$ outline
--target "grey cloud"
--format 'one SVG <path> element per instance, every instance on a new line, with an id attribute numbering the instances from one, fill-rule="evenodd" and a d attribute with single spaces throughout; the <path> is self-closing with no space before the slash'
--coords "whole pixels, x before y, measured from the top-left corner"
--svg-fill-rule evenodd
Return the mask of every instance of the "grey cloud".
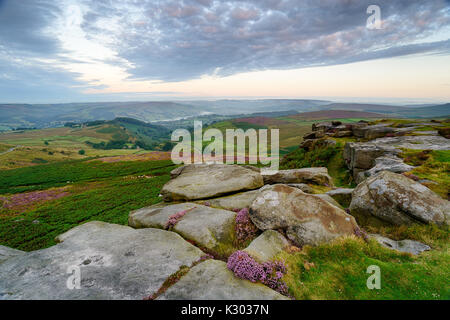
<path id="1" fill-rule="evenodd" d="M 450 2 L 442 0 L 381 0 L 377 1 L 386 27 L 382 30 L 369 30 L 365 28 L 367 18 L 366 9 L 374 0 L 236 0 L 232 1 L 194 0 L 175 1 L 171 0 L 116 1 L 102 0 L 72 0 L 82 4 L 90 10 L 85 13 L 82 27 L 88 39 L 109 39 L 105 44 L 134 66 L 128 69 L 132 79 L 155 79 L 169 81 L 186 80 L 199 77 L 205 74 L 229 75 L 241 72 L 270 69 L 285 69 L 338 64 L 418 53 L 449 52 L 448 40 L 424 44 L 420 42 L 426 37 L 440 32 L 450 24 Z M 60 13 L 62 2 L 45 0 L 0 1 L 0 47 L 17 57 L 58 55 L 62 50 L 57 41 L 43 32 Z M 105 61 L 111 64 L 122 63 L 115 61 Z M 64 74 L 70 79 L 77 75 Z M 116 28 L 106 28 L 108 23 Z M 48 76 L 47 71 L 43 71 L 42 76 Z"/>
<path id="2" fill-rule="evenodd" d="M 354 62 L 369 59 L 396 56 L 400 52 L 407 54 L 438 50 L 448 51 L 448 47 L 438 43 L 428 46 L 420 45 L 420 39 L 437 32 L 450 23 L 449 4 L 443 0 L 423 1 L 404 0 L 396 1 L 379 1 L 382 17 L 386 21 L 385 30 L 369 30 L 365 28 L 367 18 L 366 9 L 374 1 L 332 0 L 312 1 L 277 0 L 249 1 L 192 1 L 150 1 L 134 6 L 130 3 L 129 10 L 143 10 L 148 20 L 140 24 L 131 23 L 122 12 L 111 13 L 122 16 L 121 28 L 130 34 L 126 39 L 117 38 L 115 50 L 124 58 L 133 63 L 137 68 L 128 70 L 135 79 L 159 79 L 169 81 L 185 80 L 208 74 L 228 75 L 240 72 L 276 68 L 283 69 Z M 85 25 L 87 33 L 93 30 L 88 21 Z"/>

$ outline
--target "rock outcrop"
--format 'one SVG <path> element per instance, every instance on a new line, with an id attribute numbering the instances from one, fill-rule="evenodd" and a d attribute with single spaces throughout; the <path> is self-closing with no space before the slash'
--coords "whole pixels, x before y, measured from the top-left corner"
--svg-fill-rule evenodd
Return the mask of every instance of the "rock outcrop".
<path id="1" fill-rule="evenodd" d="M 340 236 L 353 234 L 359 228 L 354 218 L 341 209 L 316 196 L 307 194 L 295 188 L 279 184 L 277 185 L 267 186 L 261 189 L 260 194 L 254 201 L 250 209 L 250 217 L 254 224 L 261 230 L 282 229 L 286 230 L 287 237 L 299 245 L 317 245 L 321 243 L 329 241 Z"/>
<path id="2" fill-rule="evenodd" d="M 319 167 L 315 168 L 308 168 L 298 169 L 284 170 L 280 170 L 275 173 L 270 172 L 266 173 L 263 170 L 262 173 L 265 184 L 291 184 L 308 183 L 318 185 L 333 186 L 333 182 L 331 178 L 328 173 L 328 169 L 323 167 Z"/>
<path id="3" fill-rule="evenodd" d="M 262 284 L 240 279 L 235 276 L 232 271 L 228 270 L 226 263 L 216 260 L 208 260 L 199 264 L 194 267 L 176 283 L 157 299 L 164 300 L 258 300 L 284 300 L 289 299 L 284 296 Z"/>
<path id="4" fill-rule="evenodd" d="M 359 219 L 369 221 L 380 221 L 390 224 L 399 225 L 417 223 L 434 223 L 440 225 L 449 224 L 450 220 L 450 202 L 443 199 L 426 187 L 419 183 L 402 175 L 387 171 L 383 171 L 367 179 L 355 188 L 350 206 L 351 213 Z"/>
<path id="5" fill-rule="evenodd" d="M 161 193 L 163 197 L 164 201 L 185 201 L 205 199 L 211 198 L 242 191 L 257 189 L 263 186 L 263 178 L 259 172 L 237 165 L 213 164 L 192 164 L 177 168 L 171 172 L 172 178 L 162 189 Z"/>
<path id="6" fill-rule="evenodd" d="M 234 229 L 236 214 L 235 212 L 213 208 L 193 203 L 182 203 L 161 207 L 157 206 L 144 208 L 131 212 L 129 216 L 129 225 L 135 228 L 158 228 L 165 229 L 171 217 L 181 212 L 184 213 L 173 226 L 171 230 L 179 234 L 184 238 L 192 241 L 204 248 L 214 249 L 220 246 L 232 246 L 234 238 Z"/>
<path id="7" fill-rule="evenodd" d="M 168 277 L 178 271 L 182 265 L 190 266 L 204 255 L 202 251 L 184 240 L 177 233 L 156 229 L 146 229 L 136 230 L 130 227 L 99 222 L 89 222 L 74 228 L 56 238 L 62 243 L 46 249 L 31 252 L 10 258 L 0 264 L 0 274 L 5 276 L 0 276 L 0 299 L 73 299 L 80 300 L 87 299 L 91 300 L 104 299 L 141 299 L 156 292 Z M 80 289 L 70 289 L 67 284 L 74 269 L 80 270 Z"/>

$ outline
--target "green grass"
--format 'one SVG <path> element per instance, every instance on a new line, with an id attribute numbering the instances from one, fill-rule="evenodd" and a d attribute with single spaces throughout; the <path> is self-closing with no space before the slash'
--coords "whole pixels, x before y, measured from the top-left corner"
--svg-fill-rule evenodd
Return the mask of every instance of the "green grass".
<path id="1" fill-rule="evenodd" d="M 289 287 L 290 294 L 297 299 L 426 299 L 439 299 L 448 300 L 450 296 L 448 279 L 450 275 L 450 257 L 448 253 L 448 244 L 444 250 L 434 250 L 423 253 L 418 257 L 381 247 L 376 241 L 371 240 L 367 243 L 360 239 L 353 237 L 339 239 L 331 243 L 313 247 L 306 247 L 300 252 L 290 254 L 285 252 L 276 257 L 285 261 L 288 267 L 288 274 L 283 278 Z M 381 271 L 381 290 L 369 290 L 365 284 L 370 274 L 366 273 L 367 268 L 372 265 L 379 266 Z M 448 240 L 448 230 L 446 236 Z"/>
<path id="2" fill-rule="evenodd" d="M 86 182 L 79 182 L 74 186 L 72 194 L 59 199 L 46 202 L 31 211 L 16 215 L 2 215 L 0 209 L 0 244 L 27 251 L 41 249 L 55 244 L 54 237 L 82 223 L 94 220 L 126 225 L 129 212 L 133 210 L 154 204 L 161 201 L 159 195 L 161 187 L 170 179 L 170 171 L 172 166 L 161 168 L 161 161 L 149 162 L 143 167 L 119 167 L 114 164 L 107 164 L 103 169 L 99 169 L 99 163 L 90 164 L 98 170 L 103 170 L 103 174 L 95 175 L 109 178 L 101 183 L 96 183 L 92 186 Z M 144 174 L 154 176 L 151 178 L 122 177 L 126 174 Z M 47 186 L 56 182 L 37 178 L 29 181 L 44 180 L 43 184 Z M 93 178 L 92 170 L 82 179 Z"/>
<path id="3" fill-rule="evenodd" d="M 410 172 L 421 179 L 426 179 L 436 182 L 434 183 L 427 183 L 426 186 L 447 200 L 450 194 L 450 150 L 425 151 L 421 150 L 410 150 L 404 149 L 400 156 L 404 159 L 405 163 L 412 165 L 417 167 Z"/>

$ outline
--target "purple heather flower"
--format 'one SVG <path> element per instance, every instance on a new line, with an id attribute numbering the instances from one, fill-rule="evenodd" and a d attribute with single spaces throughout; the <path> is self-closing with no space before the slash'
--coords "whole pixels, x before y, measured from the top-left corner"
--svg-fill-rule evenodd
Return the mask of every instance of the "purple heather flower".
<path id="1" fill-rule="evenodd" d="M 288 290 L 286 284 L 281 279 L 287 271 L 286 266 L 281 261 L 273 262 L 266 262 L 261 264 L 256 261 L 244 251 L 236 251 L 228 258 L 227 265 L 228 269 L 232 271 L 238 278 L 245 279 L 254 282 L 259 281 L 265 285 L 285 295 L 287 295 Z"/>

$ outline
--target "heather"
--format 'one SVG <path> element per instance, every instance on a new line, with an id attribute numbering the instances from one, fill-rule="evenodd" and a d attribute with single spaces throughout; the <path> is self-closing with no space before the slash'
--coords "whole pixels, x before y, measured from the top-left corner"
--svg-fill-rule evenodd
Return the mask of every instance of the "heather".
<path id="1" fill-rule="evenodd" d="M 228 269 L 232 271 L 239 278 L 248 280 L 252 282 L 259 282 L 284 295 L 287 295 L 288 290 L 286 284 L 282 281 L 282 277 L 286 274 L 287 270 L 283 262 L 280 261 L 259 263 L 244 251 L 235 251 L 228 259 L 227 264 Z"/>
<path id="2" fill-rule="evenodd" d="M 0 209 L 0 244 L 27 251 L 41 249 L 55 244 L 55 237 L 82 223 L 94 220 L 127 225 L 128 213 L 132 210 L 155 204 L 161 201 L 159 194 L 162 187 L 170 178 L 170 171 L 175 167 L 166 161 L 145 162 L 137 161 L 118 163 L 83 162 L 64 163 L 31 167 L 0 172 L 2 179 L 0 185 L 15 195 L 2 195 L 8 199 L 15 196 L 21 199 L 29 199 L 28 195 L 18 193 L 18 189 L 29 190 L 38 190 L 45 189 L 49 186 L 61 184 L 68 185 L 67 180 L 70 179 L 70 194 L 61 197 L 54 194 L 57 198 L 50 201 L 38 202 L 30 210 L 12 215 L 11 210 L 4 208 Z M 151 178 L 143 178 L 129 179 L 141 175 L 151 176 Z M 43 192 L 40 197 L 49 193 Z"/>
<path id="3" fill-rule="evenodd" d="M 254 225 L 249 216 L 249 212 L 248 208 L 243 208 L 237 212 L 235 228 L 236 232 L 236 239 L 239 244 L 243 244 L 256 237 L 259 231 L 257 227 Z"/>
<path id="4" fill-rule="evenodd" d="M 58 199 L 66 196 L 70 194 L 65 187 L 63 188 L 59 188 L 41 191 L 37 191 L 19 194 L 15 194 L 10 196 L 0 196 L 0 209 L 6 209 L 2 211 L 8 211 L 11 213 L 21 213 L 31 209 L 34 205 L 48 201 Z"/>
<path id="5" fill-rule="evenodd" d="M 177 224 L 179 220 L 181 220 L 184 215 L 188 212 L 194 209 L 196 207 L 178 212 L 170 216 L 165 226 L 165 229 L 169 230 L 175 226 Z"/>

